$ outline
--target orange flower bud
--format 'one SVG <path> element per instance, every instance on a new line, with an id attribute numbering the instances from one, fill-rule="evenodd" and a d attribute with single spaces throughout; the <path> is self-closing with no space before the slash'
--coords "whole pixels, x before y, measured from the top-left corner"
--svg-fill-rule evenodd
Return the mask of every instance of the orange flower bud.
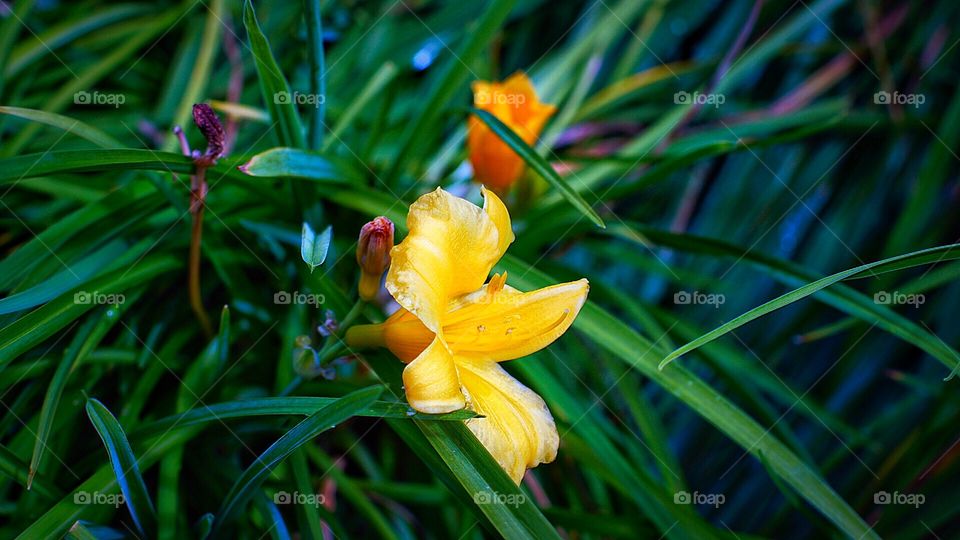
<path id="1" fill-rule="evenodd" d="M 517 72 L 502 83 L 481 81 L 475 81 L 472 85 L 475 107 L 491 113 L 515 132 L 528 144 L 533 145 L 540 135 L 546 123 L 556 110 L 554 105 L 541 103 L 529 78 L 523 72 Z M 525 166 L 524 160 L 511 149 L 478 118 L 471 116 L 468 121 L 468 141 L 469 156 L 477 181 L 496 191 L 503 193 L 523 174 Z"/>
<path id="2" fill-rule="evenodd" d="M 361 269 L 361 276 L 359 284 L 359 293 L 361 298 L 366 301 L 373 299 L 379 289 L 381 277 L 390 264 L 390 251 L 394 244 L 394 225 L 388 218 L 380 216 L 364 225 L 361 230 L 356 254 L 358 263 Z"/>

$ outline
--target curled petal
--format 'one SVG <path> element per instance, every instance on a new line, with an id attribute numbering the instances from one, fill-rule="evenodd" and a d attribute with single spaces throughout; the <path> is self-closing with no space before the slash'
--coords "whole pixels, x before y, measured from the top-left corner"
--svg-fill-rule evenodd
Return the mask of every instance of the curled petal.
<path id="1" fill-rule="evenodd" d="M 496 363 L 489 360 L 462 357 L 458 356 L 457 361 L 460 367 L 461 381 L 469 397 L 469 407 L 484 417 L 467 420 L 466 424 L 495 459 L 518 485 L 526 469 L 534 467 L 541 463 L 549 463 L 555 459 L 559 444 L 559 438 L 552 415 L 541 397 L 515 379 Z"/>
<path id="2" fill-rule="evenodd" d="M 491 269 L 501 256 L 499 232 L 497 226 L 484 210 L 465 200 L 453 196 L 439 189 L 422 196 L 411 206 L 407 220 L 409 235 L 391 251 L 392 262 L 386 280 L 386 287 L 400 305 L 415 315 L 433 332 L 439 333 L 443 316 L 449 299 L 474 291 L 483 285 Z"/>
<path id="3" fill-rule="evenodd" d="M 405 367 L 402 377 L 408 403 L 417 411 L 433 414 L 445 413 L 463 409 L 465 405 L 465 399 L 461 390 L 457 367 L 453 357 L 441 338 L 437 337 L 420 355 Z"/>
<path id="4" fill-rule="evenodd" d="M 484 197 L 484 204 L 483 209 L 494 224 L 498 232 L 498 250 L 499 254 L 497 260 L 501 258 L 515 238 L 512 228 L 511 221 L 508 210 L 500 198 L 492 191 L 482 187 L 481 191 Z"/>

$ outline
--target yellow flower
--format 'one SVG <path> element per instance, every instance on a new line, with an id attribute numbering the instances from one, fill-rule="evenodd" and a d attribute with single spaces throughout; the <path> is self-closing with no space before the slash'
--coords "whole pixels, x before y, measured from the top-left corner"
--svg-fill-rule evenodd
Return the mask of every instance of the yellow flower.
<path id="1" fill-rule="evenodd" d="M 353 326 L 345 337 L 350 346 L 385 346 L 407 365 L 402 373 L 407 402 L 418 411 L 429 413 L 451 412 L 466 407 L 484 416 L 465 421 L 472 431 L 515 482 L 519 483 L 526 469 L 554 460 L 560 440 L 551 414 L 541 397 L 508 374 L 498 363 L 528 355 L 549 345 L 569 328 L 585 302 L 589 287 L 586 279 L 523 293 L 506 285 L 506 274 L 496 274 L 485 284 L 488 275 L 514 239 L 507 209 L 496 195 L 485 189 L 483 209 L 440 189 L 422 196 L 411 206 L 407 220 L 409 235 L 390 252 L 392 260 L 385 286 L 402 307 L 382 324 Z"/>
<path id="2" fill-rule="evenodd" d="M 541 103 L 529 78 L 523 72 L 517 72 L 502 83 L 481 81 L 475 81 L 472 85 L 475 107 L 491 113 L 515 132 L 528 144 L 533 145 L 540 135 L 546 122 L 554 113 L 557 108 L 553 105 Z M 468 142 L 469 156 L 477 181 L 494 190 L 503 193 L 522 175 L 525 167 L 524 160 L 511 149 L 478 118 L 471 116 L 468 121 Z"/>

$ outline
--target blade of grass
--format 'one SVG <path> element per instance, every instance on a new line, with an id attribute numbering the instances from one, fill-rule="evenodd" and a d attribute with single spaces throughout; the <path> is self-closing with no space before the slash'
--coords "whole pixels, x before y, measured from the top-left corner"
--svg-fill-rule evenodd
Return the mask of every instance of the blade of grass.
<path id="1" fill-rule="evenodd" d="M 275 59 L 270 45 L 259 24 L 251 0 L 245 0 L 243 10 L 243 18 L 252 51 L 264 101 L 272 119 L 275 123 L 275 131 L 281 145 L 302 149 L 306 147 L 301 120 L 288 83 Z"/>
<path id="2" fill-rule="evenodd" d="M 0 106 L 0 114 L 6 114 L 22 118 L 62 129 L 104 148 L 120 148 L 125 146 L 114 138 L 94 127 L 64 115 L 43 111 L 18 107 Z"/>
<path id="3" fill-rule="evenodd" d="M 763 455 L 774 471 L 811 504 L 846 534 L 858 538 L 878 538 L 877 534 L 864 521 L 820 476 L 778 440 L 737 407 L 691 372 L 677 365 L 662 370 L 657 368 L 655 346 L 613 315 L 588 301 L 573 325 L 598 345 L 612 353 L 632 368 L 645 375 L 686 404 L 752 455 Z M 522 290 L 533 290 L 557 282 L 508 254 L 498 266 L 509 273 L 516 287 Z"/>
<path id="4" fill-rule="evenodd" d="M 131 431 L 130 438 L 139 439 L 161 433 L 175 426 L 179 428 L 202 424 L 216 421 L 254 416 L 264 416 L 309 415 L 319 409 L 336 403 L 338 398 L 316 397 L 270 397 L 268 398 L 253 398 L 240 401 L 211 404 L 196 408 L 144 424 Z M 443 414 L 431 414 L 417 413 L 404 403 L 378 401 L 356 412 L 357 416 L 379 418 L 412 419 L 431 421 L 461 421 L 477 416 L 472 411 L 464 410 Z"/>
<path id="5" fill-rule="evenodd" d="M 379 96 L 383 90 L 396 76 L 398 71 L 394 63 L 388 62 L 380 66 L 357 96 L 351 102 L 347 109 L 341 114 L 331 130 L 330 137 L 325 139 L 321 147 L 324 152 L 328 150 L 333 142 L 339 140 L 344 131 L 348 128 L 359 113 L 367 108 L 373 98 Z"/>
<path id="6" fill-rule="evenodd" d="M 399 149 L 394 157 L 393 165 L 387 177 L 396 178 L 402 170 L 407 160 L 414 156 L 419 156 L 421 150 L 436 139 L 429 134 L 435 133 L 434 126 L 450 101 L 472 73 L 470 66 L 494 37 L 514 6 L 515 0 L 494 0 L 470 32 L 466 32 L 467 38 L 462 47 L 449 58 L 444 70 L 423 100 L 420 108 L 414 115 L 415 120 L 410 124 L 400 137 Z"/>
<path id="7" fill-rule="evenodd" d="M 317 150 L 323 147 L 326 105 L 326 77 L 325 56 L 323 40 L 322 12 L 320 0 L 304 0 L 304 16 L 307 32 L 307 56 L 310 69 L 310 93 L 320 97 L 318 105 L 312 114 L 309 129 L 309 148 Z"/>
<path id="8" fill-rule="evenodd" d="M 154 506 L 140 472 L 137 460 L 121 427 L 111 412 L 95 398 L 87 401 L 86 412 L 101 438 L 107 451 L 110 462 L 124 498 L 125 505 L 128 509 L 140 533 L 145 536 L 153 536 L 156 529 L 156 516 Z"/>
<path id="9" fill-rule="evenodd" d="M 259 456 L 255 462 L 237 479 L 217 511 L 210 537 L 217 538 L 254 494 L 256 490 L 274 468 L 294 451 L 312 440 L 321 433 L 348 419 L 373 403 L 383 391 L 382 387 L 376 386 L 358 390 L 318 410 L 286 433 Z"/>
<path id="10" fill-rule="evenodd" d="M 535 171 L 555 188 L 567 201 L 599 227 L 604 228 L 605 224 L 601 218 L 583 198 L 580 194 L 570 187 L 564 179 L 560 177 L 552 167 L 511 129 L 489 112 L 471 107 L 470 112 L 479 118 Z"/>
<path id="11" fill-rule="evenodd" d="M 69 378 L 76 368 L 100 343 L 107 333 L 119 320 L 123 312 L 127 310 L 133 302 L 125 300 L 122 304 L 110 306 L 103 310 L 99 317 L 91 317 L 81 326 L 60 362 L 48 387 L 41 409 L 35 436 L 36 440 L 30 462 L 27 487 L 29 489 L 35 476 L 41 466 L 41 461 L 49 447 L 47 443 L 54 426 L 54 420 L 60 400 Z"/>
<path id="12" fill-rule="evenodd" d="M 840 281 L 868 274 L 887 272 L 910 267 L 960 258 L 960 244 L 951 244 L 918 251 L 862 265 L 825 277 L 789 292 L 743 314 L 675 350 L 663 359 L 659 366 L 660 370 L 677 358 L 738 328 L 749 322 L 804 298 Z M 960 367 L 960 356 L 951 348 L 935 337 L 925 335 L 919 338 L 908 328 L 898 326 L 889 329 L 890 331 L 916 344 L 941 361 L 954 372 Z"/>

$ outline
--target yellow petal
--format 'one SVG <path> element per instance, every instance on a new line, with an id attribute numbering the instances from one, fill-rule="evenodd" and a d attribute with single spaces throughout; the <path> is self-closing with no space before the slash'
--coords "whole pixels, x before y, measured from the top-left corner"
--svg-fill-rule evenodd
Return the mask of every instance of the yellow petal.
<path id="1" fill-rule="evenodd" d="M 457 361 L 460 368 L 461 381 L 468 394 L 470 408 L 484 416 L 465 421 L 467 425 L 494 458 L 515 482 L 519 484 L 526 469 L 555 460 L 560 440 L 552 416 L 541 397 L 519 382 L 493 361 L 458 356 Z"/>
<path id="2" fill-rule="evenodd" d="M 492 191 L 485 188 L 480 188 L 484 198 L 484 204 L 483 209 L 494 224 L 498 232 L 499 243 L 498 244 L 498 261 L 506 251 L 509 245 L 515 240 L 515 236 L 512 230 L 511 220 L 507 208 L 498 196 Z"/>
<path id="3" fill-rule="evenodd" d="M 409 232 L 406 238 L 391 251 L 392 262 L 386 280 L 386 287 L 400 305 L 415 315 L 433 332 L 439 333 L 443 317 L 450 299 L 476 290 L 482 286 L 492 267 L 502 255 L 499 228 L 485 211 L 466 200 L 453 196 L 439 189 L 420 197 L 410 208 L 407 220 Z"/>
<path id="4" fill-rule="evenodd" d="M 441 338 L 437 337 L 419 356 L 405 367 L 402 377 L 408 403 L 417 411 L 434 414 L 451 412 L 465 407 L 465 399 L 460 387 L 458 372 L 452 355 Z"/>
<path id="5" fill-rule="evenodd" d="M 545 347 L 561 336 L 573 322 L 585 302 L 590 287 L 586 279 L 556 285 L 525 293 L 498 283 L 496 276 L 488 285 L 476 292 L 460 299 L 447 316 L 443 328 L 444 337 L 450 348 L 460 355 L 472 355 L 502 361 L 527 356 Z"/>

